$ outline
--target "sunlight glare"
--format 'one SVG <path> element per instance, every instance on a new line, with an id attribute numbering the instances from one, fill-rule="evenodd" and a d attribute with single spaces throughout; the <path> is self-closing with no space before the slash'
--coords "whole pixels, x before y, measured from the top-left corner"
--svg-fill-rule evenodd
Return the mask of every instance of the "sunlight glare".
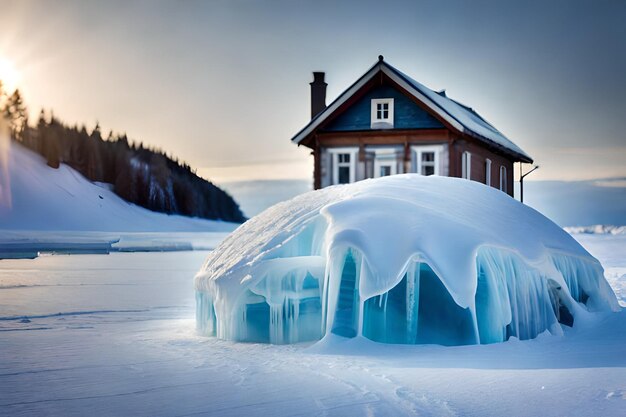
<path id="1" fill-rule="evenodd" d="M 3 87 L 6 92 L 11 93 L 17 88 L 20 80 L 20 75 L 13 62 L 6 58 L 0 55 L 0 80 L 2 83 Z"/>

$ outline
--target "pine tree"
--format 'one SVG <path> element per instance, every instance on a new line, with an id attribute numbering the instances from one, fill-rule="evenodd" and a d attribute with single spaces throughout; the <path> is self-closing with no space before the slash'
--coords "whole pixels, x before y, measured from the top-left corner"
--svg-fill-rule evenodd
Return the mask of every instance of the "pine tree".
<path id="1" fill-rule="evenodd" d="M 102 164 L 102 159 L 100 146 L 102 141 L 102 138 L 98 122 L 86 142 L 86 152 L 85 156 L 86 160 L 86 177 L 92 181 L 103 181 L 102 171 L 103 173 Z"/>
<path id="2" fill-rule="evenodd" d="M 43 109 L 40 113 L 40 117 L 38 123 L 38 138 L 40 153 L 46 160 L 48 165 L 53 168 L 58 168 L 60 164 L 60 154 L 59 143 L 53 124 L 55 123 L 53 114 L 51 117 L 50 123 L 46 122 Z"/>
<path id="3" fill-rule="evenodd" d="M 19 141 L 22 141 L 22 135 L 27 124 L 28 120 L 27 113 L 27 109 L 24 103 L 19 89 L 16 89 L 12 95 L 5 99 L 4 107 L 2 112 L 9 124 L 13 137 Z"/>

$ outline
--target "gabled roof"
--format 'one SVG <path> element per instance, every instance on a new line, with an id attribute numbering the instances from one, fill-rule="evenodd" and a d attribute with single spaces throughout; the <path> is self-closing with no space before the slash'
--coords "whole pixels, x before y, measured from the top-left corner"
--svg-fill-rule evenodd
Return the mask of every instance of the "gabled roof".
<path id="1" fill-rule="evenodd" d="M 343 104 L 374 77 L 381 72 L 426 106 L 436 115 L 446 122 L 459 132 L 469 135 L 487 144 L 500 149 L 524 162 L 533 162 L 532 158 L 489 123 L 471 108 L 449 98 L 443 91 L 437 92 L 428 88 L 384 61 L 381 55 L 378 62 L 353 84 L 341 94 L 292 138 L 292 142 L 299 144 L 326 120 Z"/>

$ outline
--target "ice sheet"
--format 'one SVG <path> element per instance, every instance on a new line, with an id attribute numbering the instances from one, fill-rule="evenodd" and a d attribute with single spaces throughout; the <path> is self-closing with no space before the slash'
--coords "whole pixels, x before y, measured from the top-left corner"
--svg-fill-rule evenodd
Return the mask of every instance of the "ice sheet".
<path id="1" fill-rule="evenodd" d="M 160 252 L 198 250 L 209 250 L 214 248 L 227 236 L 227 232 L 172 232 L 166 233 L 160 232 L 138 233 L 93 232 L 85 231 L 60 232 L 44 231 L 20 231 L 0 230 L 0 259 L 32 259 L 43 254 L 107 254 L 113 252 Z"/>

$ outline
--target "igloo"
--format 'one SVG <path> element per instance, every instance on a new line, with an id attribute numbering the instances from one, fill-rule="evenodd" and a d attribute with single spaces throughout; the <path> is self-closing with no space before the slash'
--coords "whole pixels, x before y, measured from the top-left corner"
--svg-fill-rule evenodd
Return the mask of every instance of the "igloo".
<path id="1" fill-rule="evenodd" d="M 471 181 L 454 178 L 405 174 L 331 187 L 306 193 L 270 208 L 243 224 L 212 252 L 195 278 L 197 329 L 202 334 L 235 341 L 283 344 L 318 340 L 333 335 L 346 338 L 362 337 L 381 343 L 456 345 L 501 342 L 513 337 L 529 340 L 546 331 L 561 335 L 564 326 L 575 326 L 579 318 L 592 312 L 620 310 L 617 299 L 603 276 L 603 267 L 569 235 L 547 218 L 496 189 Z"/>

